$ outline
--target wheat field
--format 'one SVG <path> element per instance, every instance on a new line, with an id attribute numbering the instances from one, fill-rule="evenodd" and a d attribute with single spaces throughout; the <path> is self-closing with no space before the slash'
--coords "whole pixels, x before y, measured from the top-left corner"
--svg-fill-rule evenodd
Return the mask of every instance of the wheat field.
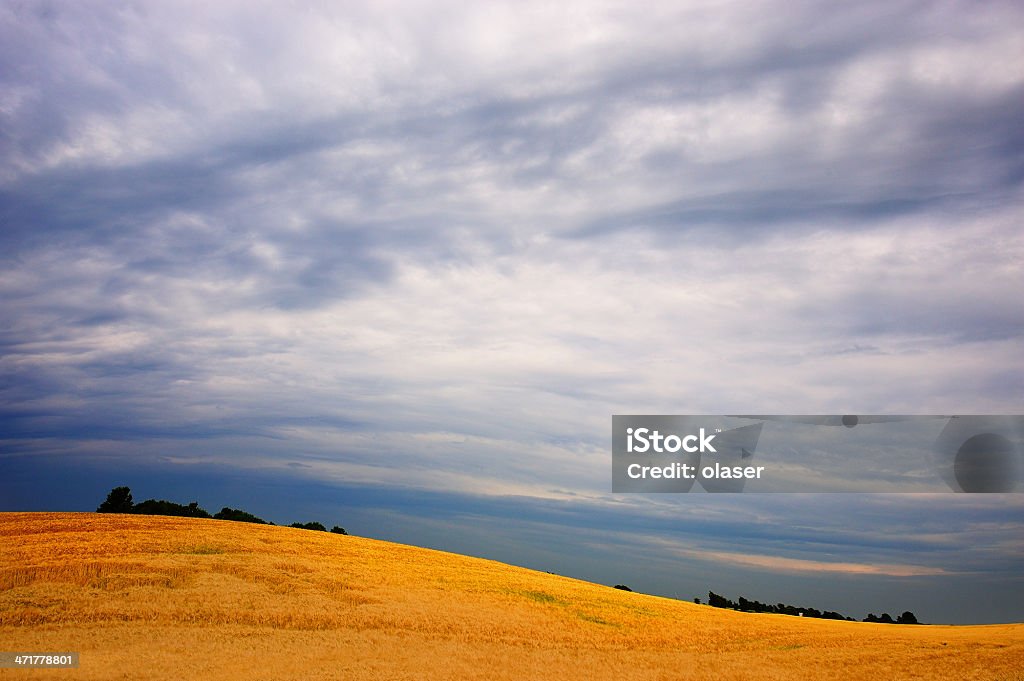
<path id="1" fill-rule="evenodd" d="M 943 679 L 1024 681 L 1024 624 L 984 626 L 895 626 L 740 613 L 629 592 L 485 560 L 363 538 L 289 528 L 209 520 L 148 516 L 50 513 L 4 513 L 0 517 L 0 651 L 79 651 L 80 668 L 59 670 L 0 669 L 0 678 L 37 679 L 784 679 Z"/>

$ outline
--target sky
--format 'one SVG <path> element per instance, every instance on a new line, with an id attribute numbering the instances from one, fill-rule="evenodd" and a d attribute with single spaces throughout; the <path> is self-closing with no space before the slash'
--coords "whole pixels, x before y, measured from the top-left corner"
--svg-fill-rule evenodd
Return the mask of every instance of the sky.
<path id="1" fill-rule="evenodd" d="M 1024 621 L 1024 497 L 1018 494 L 704 495 L 611 494 L 612 414 L 1020 414 L 1024 383 L 1024 210 L 1024 7 L 1014 2 L 559 3 L 47 2 L 0 1 L 0 510 L 92 510 L 114 485 L 129 484 L 134 495 L 239 507 L 280 523 L 316 519 L 360 534 L 456 551 L 685 599 L 708 592 L 836 610 L 855 617 L 909 609 L 925 622 Z"/>

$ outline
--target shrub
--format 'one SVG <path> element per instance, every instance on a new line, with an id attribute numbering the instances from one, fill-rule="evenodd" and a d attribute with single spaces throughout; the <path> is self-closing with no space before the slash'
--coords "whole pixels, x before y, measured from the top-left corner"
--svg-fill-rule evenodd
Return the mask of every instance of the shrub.
<path id="1" fill-rule="evenodd" d="M 212 516 L 205 510 L 199 507 L 197 502 L 192 502 L 186 506 L 173 502 L 162 500 L 149 499 L 134 506 L 133 512 L 137 514 L 153 515 L 174 516 L 201 518 L 211 518 Z"/>
<path id="2" fill-rule="evenodd" d="M 105 501 L 97 508 L 97 512 L 102 513 L 133 513 L 133 502 L 130 488 L 125 485 L 120 487 L 115 487 L 108 495 Z"/>
<path id="3" fill-rule="evenodd" d="M 233 509 L 225 506 L 222 510 L 213 516 L 216 519 L 259 524 L 267 524 L 266 521 L 240 509 Z"/>
<path id="4" fill-rule="evenodd" d="M 325 526 L 323 524 L 313 521 L 315 522 L 303 523 L 293 523 L 289 526 L 291 527 L 300 529 L 304 529 L 320 531 L 327 531 Z"/>

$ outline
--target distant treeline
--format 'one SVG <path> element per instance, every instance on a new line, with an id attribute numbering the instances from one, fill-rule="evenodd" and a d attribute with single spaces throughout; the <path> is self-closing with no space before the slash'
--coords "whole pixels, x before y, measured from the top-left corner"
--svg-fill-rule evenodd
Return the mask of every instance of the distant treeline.
<path id="1" fill-rule="evenodd" d="M 851 617 L 845 616 L 840 613 L 832 611 L 821 611 L 814 608 L 798 607 L 780 603 L 772 605 L 748 600 L 742 596 L 735 602 L 713 592 L 709 591 L 708 598 L 708 605 L 715 607 L 732 609 L 747 612 L 771 613 L 837 620 L 856 621 Z M 880 616 L 875 616 L 872 612 L 862 621 L 867 622 L 903 624 L 919 624 L 916 617 L 911 611 L 906 611 L 894 620 L 888 613 L 884 613 Z M 699 603 L 699 599 L 694 600 Z"/>
<path id="2" fill-rule="evenodd" d="M 123 513 L 204 518 L 273 525 L 275 524 L 242 510 L 225 507 L 217 513 L 212 515 L 195 502 L 186 505 L 164 500 L 148 499 L 135 505 L 129 486 L 114 487 L 106 499 L 96 510 L 100 513 Z M 316 521 L 305 523 L 292 523 L 289 527 L 321 531 L 328 531 L 324 525 Z M 343 535 L 347 533 L 344 528 L 336 525 L 329 532 Z"/>

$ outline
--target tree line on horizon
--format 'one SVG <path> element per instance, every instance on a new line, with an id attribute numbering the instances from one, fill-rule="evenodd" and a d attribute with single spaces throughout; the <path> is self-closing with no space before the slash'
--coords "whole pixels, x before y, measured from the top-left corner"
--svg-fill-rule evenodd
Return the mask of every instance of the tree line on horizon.
<path id="1" fill-rule="evenodd" d="M 214 519 L 257 524 L 275 525 L 275 523 L 267 521 L 243 510 L 224 507 L 218 512 L 212 515 L 195 502 L 185 505 L 165 500 L 150 499 L 134 504 L 130 488 L 126 486 L 119 486 L 112 489 L 103 503 L 95 510 L 99 513 L 118 513 L 185 517 Z M 320 522 L 313 521 L 306 523 L 292 523 L 289 527 L 327 532 L 327 528 Z M 348 534 L 344 528 L 336 525 L 329 532 L 344 535 Z"/>
<path id="2" fill-rule="evenodd" d="M 772 605 L 748 600 L 742 596 L 735 602 L 709 590 L 707 604 L 715 607 L 731 609 L 747 612 L 757 612 L 781 614 L 837 620 L 856 621 L 855 619 L 834 611 L 823 611 L 813 608 L 798 607 L 780 603 Z M 897 624 L 919 624 L 915 615 L 910 611 L 906 611 L 894 620 L 888 613 L 884 613 L 879 617 L 870 612 L 863 621 L 867 622 Z M 699 604 L 701 599 L 697 598 L 693 600 Z"/>

